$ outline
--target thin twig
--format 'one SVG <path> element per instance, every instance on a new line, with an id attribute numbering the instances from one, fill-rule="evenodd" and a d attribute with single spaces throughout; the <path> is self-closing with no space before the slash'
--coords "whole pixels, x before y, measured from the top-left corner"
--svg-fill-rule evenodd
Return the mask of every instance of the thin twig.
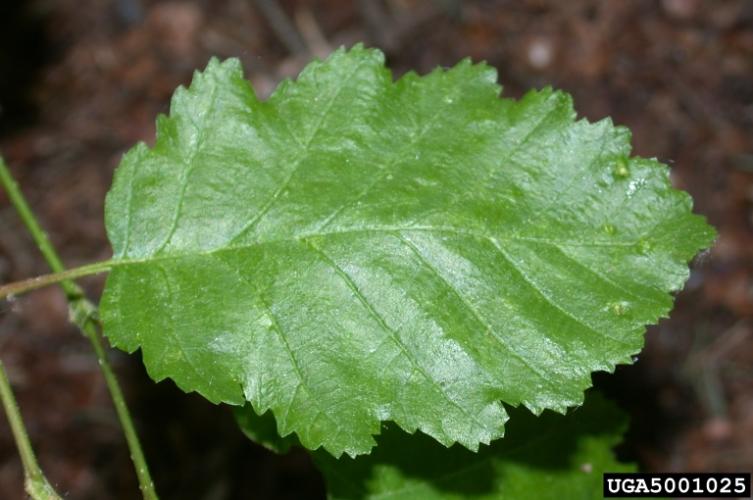
<path id="1" fill-rule="evenodd" d="M 12 391 L 11 385 L 2 362 L 0 362 L 0 395 L 10 427 L 20 455 L 25 475 L 25 490 L 30 497 L 35 500 L 60 500 L 61 498 L 47 480 L 37 462 L 16 400 Z"/>
<path id="2" fill-rule="evenodd" d="M 291 53 L 295 55 L 301 55 L 309 52 L 305 42 L 285 12 L 276 0 L 254 0 L 255 4 L 261 13 L 265 18 L 276 35 Z"/>
<path id="3" fill-rule="evenodd" d="M 0 286 L 0 300 L 13 297 L 36 289 L 55 284 L 68 284 L 72 280 L 82 277 L 109 271 L 112 265 L 107 261 L 103 261 L 60 272 L 43 275 L 3 285 Z M 80 288 L 76 286 L 77 287 L 66 290 L 66 294 L 71 301 L 82 299 Z"/>
<path id="4" fill-rule="evenodd" d="M 147 500 L 157 500 L 157 496 L 136 431 L 117 378 L 108 360 L 102 337 L 95 321 L 96 307 L 86 299 L 81 288 L 68 278 L 59 282 L 68 299 L 71 319 L 91 342 L 110 393 L 129 448 L 143 497 Z M 57 253 L 39 224 L 2 158 L 0 156 L 0 182 L 6 191 L 9 198 L 51 269 L 59 278 L 66 270 Z M 90 268 L 88 274 L 92 274 L 91 266 L 102 266 L 103 262 L 89 266 L 85 266 L 77 270 Z M 75 274 L 76 268 L 70 272 Z"/>
<path id="5" fill-rule="evenodd" d="M 302 6 L 296 10 L 294 17 L 295 23 L 302 37 L 305 41 L 312 55 L 324 59 L 332 52 L 332 48 L 328 42 L 312 11 L 308 7 Z"/>

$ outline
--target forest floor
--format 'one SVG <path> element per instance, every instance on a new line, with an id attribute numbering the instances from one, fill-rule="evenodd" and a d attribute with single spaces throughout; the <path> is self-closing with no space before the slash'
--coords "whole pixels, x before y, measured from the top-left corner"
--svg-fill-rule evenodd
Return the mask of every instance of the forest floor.
<path id="1" fill-rule="evenodd" d="M 153 141 L 155 115 L 168 111 L 169 98 L 176 85 L 189 83 L 193 70 L 204 67 L 210 55 L 240 57 L 258 94 L 267 96 L 282 78 L 294 76 L 310 58 L 359 41 L 384 49 L 394 73 L 452 65 L 466 56 L 495 65 L 507 96 L 520 96 L 529 88 L 551 85 L 572 93 L 579 115 L 596 120 L 608 117 L 632 130 L 635 153 L 671 164 L 674 185 L 691 192 L 697 212 L 706 215 L 720 233 L 715 247 L 694 262 L 692 275 L 672 314 L 647 331 L 647 346 L 635 365 L 619 367 L 615 376 L 596 375 L 596 384 L 630 413 L 633 422 L 620 454 L 648 471 L 753 471 L 753 1 L 746 0 L 526 1 L 481 2 L 388 0 L 384 2 L 280 1 L 294 30 L 269 22 L 252 0 L 158 1 L 154 0 L 29 0 L 0 6 L 0 148 L 69 267 L 110 257 L 103 222 L 103 200 L 121 155 L 137 141 Z M 66 303 L 58 290 L 50 287 L 0 306 L 0 356 L 7 366 L 43 468 L 60 491 L 73 499 L 135 498 L 139 496 L 128 453 L 99 370 L 87 341 L 67 321 Z M 111 354 L 138 424 L 155 479 L 164 498 L 320 498 L 325 494 L 322 481 L 304 452 L 279 457 L 251 444 L 240 435 L 227 408 L 214 406 L 195 395 L 185 395 L 169 381 L 154 384 L 145 373 L 138 355 Z M 47 269 L 5 198 L 0 194 L 0 283 L 45 273 Z M 0 498 L 22 498 L 20 465 L 8 428 L 0 424 Z M 91 297 L 99 297 L 104 278 L 90 278 L 84 283 Z"/>

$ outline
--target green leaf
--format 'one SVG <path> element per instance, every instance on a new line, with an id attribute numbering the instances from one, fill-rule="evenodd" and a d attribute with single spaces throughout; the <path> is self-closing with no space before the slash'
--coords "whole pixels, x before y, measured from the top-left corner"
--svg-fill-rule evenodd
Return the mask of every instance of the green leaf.
<path id="1" fill-rule="evenodd" d="M 284 454 L 288 452 L 291 447 L 300 444 L 297 438 L 293 434 L 283 437 L 278 434 L 277 429 L 276 422 L 273 415 L 269 412 L 259 415 L 254 411 L 251 405 L 234 407 L 233 413 L 237 423 L 242 432 L 251 440 L 269 450 L 279 454 Z"/>
<path id="2" fill-rule="evenodd" d="M 513 409 L 506 437 L 483 447 L 475 454 L 457 446 L 447 449 L 421 433 L 409 437 L 393 427 L 383 433 L 371 455 L 355 458 L 344 457 L 338 460 L 322 452 L 314 452 L 315 461 L 324 474 L 330 499 L 363 499 L 374 498 L 438 500 L 461 499 L 530 499 L 577 500 L 602 498 L 602 473 L 607 472 L 635 472 L 636 466 L 618 462 L 610 449 L 620 441 L 627 424 L 624 414 L 597 394 L 590 394 L 583 406 L 564 416 L 547 412 L 538 418 L 523 409 Z"/>
<path id="3" fill-rule="evenodd" d="M 671 188 L 667 168 L 654 160 L 629 158 L 629 132 L 605 120 L 594 124 L 576 120 L 569 95 L 548 89 L 531 92 L 519 101 L 500 98 L 494 69 L 468 62 L 421 77 L 411 72 L 394 82 L 379 51 L 356 47 L 308 65 L 296 81 L 284 81 L 267 101 L 257 100 L 237 60 L 211 61 L 205 72 L 196 74 L 190 88 L 175 91 L 169 117 L 159 117 L 154 148 L 139 144 L 123 157 L 106 202 L 106 225 L 115 255 L 100 310 L 111 343 L 129 352 L 140 348 L 148 371 L 155 381 L 170 377 L 185 391 L 197 391 L 211 401 L 241 405 L 248 401 L 259 414 L 272 410 L 281 436 L 295 432 L 304 446 L 353 455 L 369 452 L 383 421 L 391 420 L 410 433 L 419 429 L 447 446 L 456 441 L 471 449 L 502 436 L 506 413 L 500 401 L 538 411 L 548 408 L 560 411 L 581 403 L 592 372 L 628 362 L 642 348 L 644 328 L 666 314 L 688 275 L 687 260 L 713 240 L 713 230 L 692 212 L 689 195 Z"/>

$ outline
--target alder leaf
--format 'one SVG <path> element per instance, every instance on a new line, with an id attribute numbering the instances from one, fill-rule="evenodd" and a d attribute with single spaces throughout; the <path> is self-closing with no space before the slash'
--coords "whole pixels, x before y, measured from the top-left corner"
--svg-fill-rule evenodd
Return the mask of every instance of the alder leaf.
<path id="1" fill-rule="evenodd" d="M 348 500 L 375 498 L 440 500 L 461 499 L 525 500 L 529 499 L 578 500 L 602 498 L 602 473 L 607 472 L 636 472 L 635 465 L 618 462 L 611 451 L 620 441 L 627 424 L 624 414 L 597 394 L 590 394 L 583 406 L 564 416 L 547 412 L 538 418 L 523 409 L 512 409 L 506 437 L 482 448 L 475 454 L 456 445 L 448 449 L 422 434 L 407 436 L 392 426 L 378 438 L 378 445 L 370 456 L 335 459 L 326 453 L 313 452 L 314 459 L 326 478 L 329 499 Z"/>
<path id="2" fill-rule="evenodd" d="M 282 438 L 278 433 L 276 423 L 273 415 L 269 411 L 260 416 L 254 411 L 249 403 L 245 406 L 237 406 L 233 408 L 234 417 L 240 429 L 247 438 L 273 452 L 279 454 L 284 454 L 288 452 L 292 446 L 301 444 L 293 433 Z"/>
<path id="3" fill-rule="evenodd" d="M 154 148 L 139 144 L 123 157 L 106 202 L 106 227 L 115 253 L 100 309 L 106 332 L 114 345 L 129 352 L 141 348 L 148 372 L 156 381 L 171 377 L 184 391 L 197 391 L 210 401 L 241 405 L 249 401 L 259 414 L 272 410 L 282 437 L 295 431 L 304 447 L 354 455 L 369 452 L 384 420 L 411 432 L 419 429 L 447 446 L 456 441 L 471 449 L 502 436 L 506 413 L 501 403 L 561 411 L 581 403 L 593 370 L 611 370 L 641 350 L 645 326 L 666 315 L 688 275 L 687 261 L 712 242 L 714 231 L 692 212 L 690 196 L 671 187 L 667 168 L 656 161 L 630 157 L 629 132 L 605 120 L 592 124 L 576 118 L 569 95 L 549 89 L 530 92 L 519 101 L 500 98 L 494 69 L 467 61 L 421 77 L 411 72 L 394 82 L 381 52 L 357 46 L 308 65 L 296 81 L 284 81 L 267 101 L 257 99 L 238 62 L 212 60 L 187 89 L 176 90 L 168 117 L 159 117 Z"/>

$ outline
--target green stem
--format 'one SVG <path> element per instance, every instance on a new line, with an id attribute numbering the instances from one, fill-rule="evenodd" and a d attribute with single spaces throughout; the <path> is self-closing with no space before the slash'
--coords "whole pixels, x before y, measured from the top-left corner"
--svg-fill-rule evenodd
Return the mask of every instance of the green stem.
<path id="1" fill-rule="evenodd" d="M 13 297 L 30 291 L 50 285 L 60 283 L 64 288 L 69 299 L 73 300 L 77 300 L 82 298 L 80 289 L 76 286 L 70 288 L 71 280 L 86 276 L 108 271 L 112 266 L 109 261 L 103 261 L 68 270 L 40 276 L 0 286 L 0 300 Z"/>
<path id="2" fill-rule="evenodd" d="M 61 498 L 47 480 L 38 464 L 25 428 L 22 417 L 3 364 L 0 361 L 0 395 L 21 459 L 25 476 L 25 488 L 30 497 L 36 500 L 60 500 Z"/>
<path id="3" fill-rule="evenodd" d="M 2 157 L 0 157 L 0 182 L 4 188 L 12 204 L 16 210 L 25 226 L 27 227 L 39 249 L 53 272 L 58 273 L 63 272 L 65 269 L 63 264 L 49 240 L 36 219 L 12 175 L 8 169 Z M 79 291 L 75 284 L 71 283 L 63 283 L 62 287 L 68 295 L 77 295 Z"/>
<path id="4" fill-rule="evenodd" d="M 107 358 L 103 340 L 94 320 L 96 309 L 94 305 L 85 298 L 82 289 L 70 279 L 105 271 L 111 266 L 109 262 L 101 262 L 66 271 L 60 258 L 39 224 L 3 160 L 0 157 L 0 183 L 5 189 L 11 202 L 19 214 L 54 274 L 5 286 L 0 289 L 11 287 L 10 293 L 18 293 L 54 283 L 60 283 L 69 301 L 72 321 L 77 325 L 91 342 L 110 393 L 129 448 L 143 497 L 148 500 L 157 500 L 157 496 L 137 434 L 120 386 Z"/>

